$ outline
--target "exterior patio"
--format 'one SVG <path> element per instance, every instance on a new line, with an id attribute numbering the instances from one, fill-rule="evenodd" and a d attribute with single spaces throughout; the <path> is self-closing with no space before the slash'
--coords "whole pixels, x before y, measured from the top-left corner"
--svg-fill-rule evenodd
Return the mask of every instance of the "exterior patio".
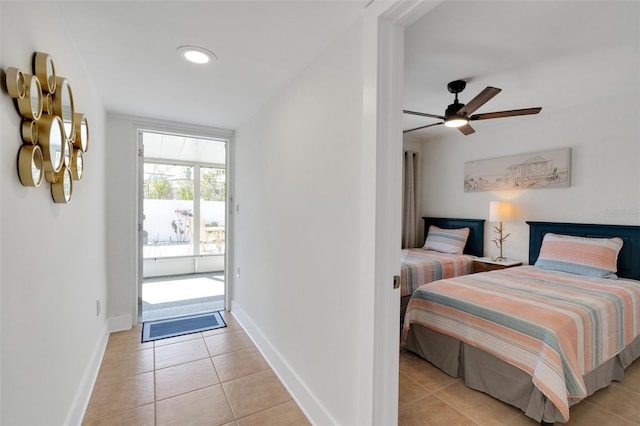
<path id="1" fill-rule="evenodd" d="M 142 284 L 142 296 L 139 306 L 139 322 L 142 322 L 220 310 L 224 309 L 224 272 L 196 274 L 168 277 L 152 278 L 145 279 Z"/>

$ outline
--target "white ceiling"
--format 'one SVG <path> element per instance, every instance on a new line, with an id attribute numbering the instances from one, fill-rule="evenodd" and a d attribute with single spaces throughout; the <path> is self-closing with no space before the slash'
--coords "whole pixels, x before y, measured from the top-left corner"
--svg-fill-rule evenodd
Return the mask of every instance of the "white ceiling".
<path id="1" fill-rule="evenodd" d="M 206 159 L 207 165 L 214 165 L 221 166 L 226 164 L 226 141 L 191 137 L 162 133 L 157 133 L 149 131 L 143 131 L 143 141 L 145 161 L 160 160 L 168 160 L 172 161 L 178 159 L 183 162 L 192 162 L 201 163 Z"/>
<path id="2" fill-rule="evenodd" d="M 141 116 L 233 130 L 258 111 L 268 100 L 289 83 L 326 48 L 364 14 L 368 0 L 332 1 L 231 1 L 211 0 L 177 1 L 55 1 L 83 61 L 109 112 Z M 199 66 L 185 62 L 176 51 L 181 45 L 196 45 L 214 52 L 219 60 L 204 66 Z"/>
<path id="3" fill-rule="evenodd" d="M 447 83 L 460 78 L 469 82 L 459 98 L 465 104 L 487 86 L 499 87 L 503 91 L 478 109 L 478 113 L 542 106 L 541 115 L 590 101 L 639 90 L 640 1 L 454 1 L 445 1 L 407 29 L 405 44 L 405 109 L 442 115 L 455 96 L 447 91 Z M 489 126 L 502 126 L 509 120 L 536 120 L 536 115 L 471 122 L 477 133 L 465 138 L 473 138 Z M 423 138 L 452 134 L 464 138 L 458 130 L 437 126 L 412 133 Z M 436 122 L 440 120 L 405 115 L 405 129 Z"/>
<path id="4" fill-rule="evenodd" d="M 237 1 L 56 1 L 59 10 L 108 111 L 235 130 L 284 87 L 363 14 L 369 0 L 313 1 Z M 541 106 L 545 112 L 577 105 L 585 101 L 638 90 L 639 2 L 583 1 L 471 1 L 449 0 L 442 3 L 408 28 L 406 33 L 405 84 L 405 108 L 441 115 L 454 97 L 446 89 L 447 82 L 457 79 L 468 80 L 467 88 L 460 96 L 460 101 L 466 103 L 486 86 L 498 87 L 504 90 L 476 112 L 487 112 Z M 175 49 L 186 44 L 202 46 L 216 53 L 219 60 L 203 67 L 183 62 Z M 473 122 L 477 132 L 506 120 L 536 120 L 536 115 Z M 438 126 L 413 133 L 425 137 L 459 131 Z M 406 117 L 405 128 L 428 123 L 436 120 Z"/>

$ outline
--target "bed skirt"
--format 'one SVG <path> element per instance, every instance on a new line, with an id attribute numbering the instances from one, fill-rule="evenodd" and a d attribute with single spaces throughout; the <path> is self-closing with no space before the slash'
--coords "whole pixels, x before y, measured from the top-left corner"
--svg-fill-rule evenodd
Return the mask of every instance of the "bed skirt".
<path id="1" fill-rule="evenodd" d="M 412 351 L 433 364 L 451 376 L 464 378 L 466 386 L 483 392 L 520 409 L 529 417 L 539 422 L 543 421 L 548 423 L 563 422 L 562 416 L 558 409 L 534 386 L 530 375 L 523 371 L 490 354 L 451 337 L 419 325 L 412 324 L 406 339 L 406 349 Z M 619 354 L 583 377 L 589 395 L 607 386 L 613 381 L 621 381 L 624 374 L 624 369 L 640 356 L 640 335 Z M 580 399 L 570 399 L 569 406 L 579 403 Z"/>
<path id="2" fill-rule="evenodd" d="M 406 295 L 408 296 L 401 296 L 400 316 L 400 320 L 401 330 L 402 332 L 402 328 L 404 321 L 404 319 L 408 304 L 410 299 L 411 299 L 411 295 Z"/>

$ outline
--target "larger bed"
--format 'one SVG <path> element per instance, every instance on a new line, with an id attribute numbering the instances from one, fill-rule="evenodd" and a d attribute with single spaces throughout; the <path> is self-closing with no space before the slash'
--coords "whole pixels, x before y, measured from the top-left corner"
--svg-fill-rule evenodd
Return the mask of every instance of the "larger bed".
<path id="1" fill-rule="evenodd" d="M 415 291 L 408 305 L 404 323 L 403 345 L 453 376 L 464 377 L 467 386 L 487 393 L 524 411 L 526 415 L 542 423 L 566 422 L 569 418 L 569 407 L 616 380 L 621 380 L 626 367 L 640 355 L 640 226 L 599 225 L 528 222 L 530 227 L 529 264 L 534 265 L 538 259 L 545 234 L 551 242 L 556 235 L 568 235 L 602 241 L 617 237 L 623 241 L 617 257 L 617 274 L 621 279 L 600 278 L 540 268 L 549 265 L 524 266 L 448 279 L 424 285 Z"/>

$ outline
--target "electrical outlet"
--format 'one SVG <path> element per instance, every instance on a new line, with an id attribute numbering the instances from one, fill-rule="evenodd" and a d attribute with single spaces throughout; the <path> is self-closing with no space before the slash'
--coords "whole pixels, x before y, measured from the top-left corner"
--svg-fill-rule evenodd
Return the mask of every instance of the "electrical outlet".
<path id="1" fill-rule="evenodd" d="M 96 316 L 99 316 L 101 312 L 101 303 L 100 299 L 97 299 L 96 302 Z"/>

